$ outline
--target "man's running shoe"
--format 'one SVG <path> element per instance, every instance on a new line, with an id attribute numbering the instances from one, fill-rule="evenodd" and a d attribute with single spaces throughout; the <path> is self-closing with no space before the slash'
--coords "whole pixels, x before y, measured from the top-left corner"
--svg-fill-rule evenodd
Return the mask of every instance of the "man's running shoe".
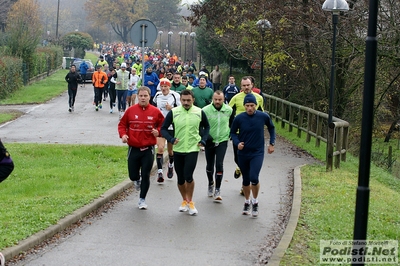
<path id="1" fill-rule="evenodd" d="M 243 186 L 240 190 L 239 194 L 243 196 L 244 196 Z"/>
<path id="2" fill-rule="evenodd" d="M 96 112 L 97 111 L 99 110 L 97 105 L 95 108 Z"/>
<path id="3" fill-rule="evenodd" d="M 258 215 L 258 201 L 257 203 L 253 203 L 252 206 L 252 214 L 251 212 L 252 217 L 257 217 Z"/>
<path id="4" fill-rule="evenodd" d="M 113 109 L 111 108 L 109 112 L 112 113 L 113 113 Z"/>
<path id="5" fill-rule="evenodd" d="M 159 183 L 163 183 L 164 181 L 163 174 L 164 173 L 160 172 L 158 174 L 157 182 Z"/>
<path id="6" fill-rule="evenodd" d="M 67 110 L 70 112 L 72 112 L 72 108 L 71 107 Z"/>
<path id="7" fill-rule="evenodd" d="M 173 177 L 173 166 L 169 167 L 168 165 L 167 177 L 170 179 Z"/>
<path id="8" fill-rule="evenodd" d="M 99 107 L 101 110 L 102 108 L 102 104 L 100 102 Z"/>
<path id="9" fill-rule="evenodd" d="M 138 204 L 139 209 L 147 209 L 147 204 L 145 203 L 145 199 L 141 198 L 140 197 Z"/>
<path id="10" fill-rule="evenodd" d="M 134 182 L 133 180 L 134 184 L 136 191 L 140 191 L 141 185 L 141 181 L 139 180 L 135 181 Z"/>
<path id="11" fill-rule="evenodd" d="M 189 214 L 192 215 L 192 216 L 197 214 L 198 213 L 197 209 L 196 209 L 193 201 L 190 201 L 189 204 Z"/>
<path id="12" fill-rule="evenodd" d="M 242 213 L 244 215 L 249 215 L 250 213 L 250 203 L 246 203 L 245 201 Z"/>
<path id="13" fill-rule="evenodd" d="M 179 208 L 180 213 L 181 212 L 185 212 L 188 211 L 189 206 L 188 205 L 187 201 L 185 200 L 184 200 Z"/>
<path id="14" fill-rule="evenodd" d="M 214 185 L 209 185 L 208 188 L 208 197 L 213 197 L 214 191 Z"/>
<path id="15" fill-rule="evenodd" d="M 71 107 L 72 112 L 74 112 L 74 106 Z"/>
<path id="16" fill-rule="evenodd" d="M 216 187 L 214 194 L 214 200 L 217 201 L 222 201 L 222 197 L 220 195 L 220 189 L 217 189 Z"/>
<path id="17" fill-rule="evenodd" d="M 240 168 L 237 167 L 234 173 L 234 178 L 237 179 L 241 176 L 241 172 Z"/>

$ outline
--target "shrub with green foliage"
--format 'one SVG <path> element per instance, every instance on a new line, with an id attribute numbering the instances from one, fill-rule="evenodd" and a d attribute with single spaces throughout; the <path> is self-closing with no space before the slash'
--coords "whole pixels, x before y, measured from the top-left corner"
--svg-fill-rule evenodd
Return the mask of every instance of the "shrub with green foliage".
<path id="1" fill-rule="evenodd" d="M 65 35 L 64 35 L 61 41 L 62 44 L 64 48 L 70 50 L 75 47 L 75 57 L 84 58 L 85 56 L 85 49 L 90 49 L 93 47 L 93 43 L 94 43 L 93 39 L 89 34 L 80 32 L 71 32 Z"/>
<path id="2" fill-rule="evenodd" d="M 23 69 L 24 64 L 23 59 L 11 56 L 11 52 L 9 48 L 3 45 L 0 49 L 0 100 L 5 99 L 8 95 L 22 87 L 24 83 L 27 83 L 28 79 L 58 68 L 61 66 L 63 53 L 62 48 L 58 46 L 40 47 L 36 49 L 32 56 L 34 58 L 33 63 L 28 72 Z M 25 71 L 26 75 L 24 76 Z"/>
<path id="3" fill-rule="evenodd" d="M 51 46 L 47 47 L 43 47 L 37 48 L 35 53 L 33 55 L 33 64 L 29 72 L 29 78 L 45 73 L 51 70 L 57 69 L 62 63 L 62 58 L 63 52 L 61 47 L 54 46 Z"/>
<path id="4" fill-rule="evenodd" d="M 5 56 L 0 54 L 0 99 L 4 99 L 10 94 L 15 91 L 22 86 L 22 71 L 21 73 L 22 65 L 22 59 L 17 58 L 9 56 Z"/>

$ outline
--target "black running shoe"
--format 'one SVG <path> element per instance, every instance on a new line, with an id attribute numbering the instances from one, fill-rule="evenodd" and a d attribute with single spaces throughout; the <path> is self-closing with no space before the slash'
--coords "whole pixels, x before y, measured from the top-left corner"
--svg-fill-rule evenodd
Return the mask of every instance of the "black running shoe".
<path id="1" fill-rule="evenodd" d="M 258 201 L 257 203 L 253 203 L 252 206 L 252 214 L 251 212 L 252 217 L 257 217 L 258 215 Z"/>
<path id="2" fill-rule="evenodd" d="M 242 213 L 244 215 L 249 215 L 250 213 L 250 203 L 244 203 L 244 207 Z"/>
<path id="3" fill-rule="evenodd" d="M 167 177 L 170 179 L 173 177 L 173 167 L 168 167 Z"/>
<path id="4" fill-rule="evenodd" d="M 163 173 L 158 173 L 157 183 L 158 182 L 159 183 L 163 183 L 164 182 Z"/>

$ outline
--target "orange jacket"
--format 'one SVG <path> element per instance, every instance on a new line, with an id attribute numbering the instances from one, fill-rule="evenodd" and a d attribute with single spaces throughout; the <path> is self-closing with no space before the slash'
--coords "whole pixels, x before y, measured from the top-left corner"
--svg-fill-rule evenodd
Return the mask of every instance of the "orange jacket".
<path id="1" fill-rule="evenodd" d="M 104 87 L 108 80 L 107 74 L 105 72 L 101 71 L 95 71 L 92 76 L 92 82 L 94 87 L 97 88 L 104 88 Z"/>

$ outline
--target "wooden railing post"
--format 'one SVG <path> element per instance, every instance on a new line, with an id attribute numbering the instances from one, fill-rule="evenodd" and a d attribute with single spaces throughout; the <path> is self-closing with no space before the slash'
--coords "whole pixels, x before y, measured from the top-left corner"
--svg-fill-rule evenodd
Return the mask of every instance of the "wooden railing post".
<path id="1" fill-rule="evenodd" d="M 343 131 L 343 127 L 340 127 L 336 129 L 336 148 L 337 154 L 335 157 L 335 168 L 340 168 L 340 164 L 342 148 Z"/>
<path id="2" fill-rule="evenodd" d="M 327 163 L 326 168 L 327 171 L 332 171 L 333 169 L 333 160 L 334 142 L 334 138 L 335 124 L 333 123 L 331 123 L 328 128 L 327 146 L 326 153 L 326 159 Z"/>
<path id="3" fill-rule="evenodd" d="M 301 132 L 302 132 L 301 128 L 303 127 L 304 111 L 302 110 L 300 110 L 299 113 L 297 132 L 298 139 L 299 138 L 301 138 Z"/>
<path id="4" fill-rule="evenodd" d="M 343 130 L 343 149 L 348 150 L 348 141 L 349 127 L 344 127 Z M 347 152 L 343 152 L 341 155 L 341 159 L 344 163 L 346 160 L 346 156 Z"/>

